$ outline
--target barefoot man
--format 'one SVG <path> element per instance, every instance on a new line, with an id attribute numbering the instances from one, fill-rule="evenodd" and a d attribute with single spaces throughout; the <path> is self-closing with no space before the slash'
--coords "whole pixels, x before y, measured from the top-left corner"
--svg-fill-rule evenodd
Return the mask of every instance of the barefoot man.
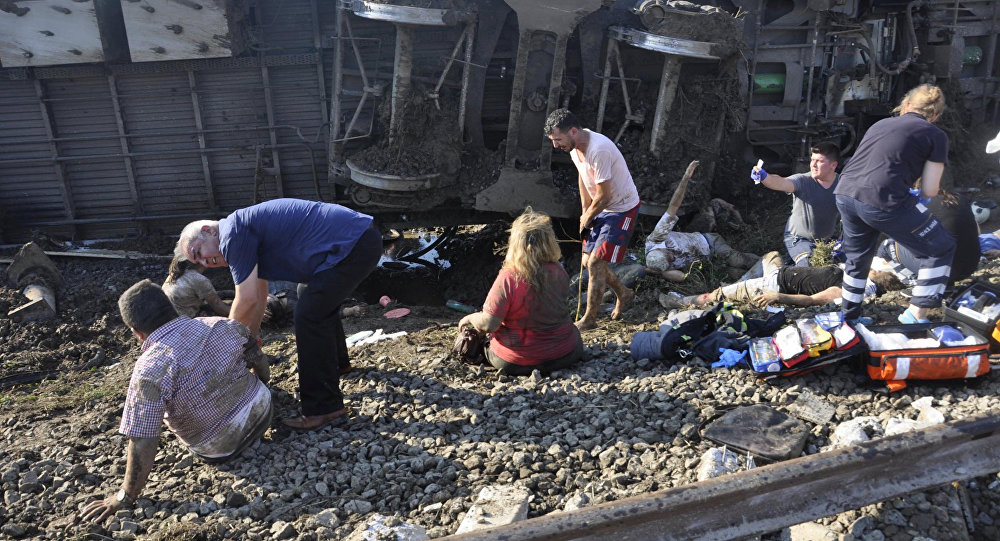
<path id="1" fill-rule="evenodd" d="M 582 257 L 589 273 L 586 313 L 576 324 L 580 331 L 595 328 L 600 302 L 608 285 L 615 293 L 618 299 L 610 318 L 617 319 L 634 296 L 633 291 L 623 285 L 608 267 L 608 263 L 617 263 L 623 260 L 632 234 L 640 204 L 639 195 L 621 152 L 613 142 L 603 135 L 583 128 L 575 116 L 568 109 L 557 109 L 548 116 L 543 130 L 555 147 L 568 152 L 579 173 L 578 180 L 582 209 L 579 225 L 581 234 L 589 228 Z"/>

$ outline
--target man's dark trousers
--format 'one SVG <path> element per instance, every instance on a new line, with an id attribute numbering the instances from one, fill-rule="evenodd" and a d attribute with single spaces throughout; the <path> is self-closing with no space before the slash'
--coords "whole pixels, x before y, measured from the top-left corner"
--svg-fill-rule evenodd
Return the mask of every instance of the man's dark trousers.
<path id="1" fill-rule="evenodd" d="M 331 268 L 314 275 L 302 290 L 295 309 L 294 318 L 298 356 L 299 382 L 302 414 L 306 416 L 322 415 L 343 409 L 344 402 L 339 383 L 341 366 L 347 364 L 345 335 L 339 312 L 341 304 L 372 271 L 377 265 L 382 253 L 382 239 L 377 229 L 371 227 L 364 232 L 347 257 Z"/>

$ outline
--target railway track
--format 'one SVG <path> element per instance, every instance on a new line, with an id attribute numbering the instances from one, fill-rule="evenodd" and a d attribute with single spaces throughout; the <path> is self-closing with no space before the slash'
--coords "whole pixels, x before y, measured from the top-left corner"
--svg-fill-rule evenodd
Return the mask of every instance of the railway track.
<path id="1" fill-rule="evenodd" d="M 799 458 L 683 486 L 572 511 L 551 514 L 507 525 L 446 537 L 450 541 L 468 541 L 486 539 L 510 541 L 554 541 L 575 539 L 620 541 L 643 540 L 724 540 L 745 538 L 776 531 L 788 526 L 831 515 L 913 492 L 994 473 L 1000 470 L 1000 415 L 986 414 L 967 418 L 908 433 L 887 437 L 853 446 Z"/>

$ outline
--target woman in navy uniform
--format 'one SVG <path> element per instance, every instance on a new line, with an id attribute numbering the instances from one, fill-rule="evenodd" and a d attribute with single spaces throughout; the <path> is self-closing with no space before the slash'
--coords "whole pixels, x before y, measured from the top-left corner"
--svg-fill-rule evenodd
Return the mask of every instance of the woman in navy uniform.
<path id="1" fill-rule="evenodd" d="M 928 309 L 939 306 L 949 278 L 956 245 L 955 240 L 926 208 L 928 200 L 937 195 L 948 152 L 948 136 L 933 124 L 943 112 L 945 105 L 943 92 L 934 85 L 924 84 L 911 89 L 894 111 L 900 115 L 876 122 L 866 133 L 853 157 L 845 168 L 835 192 L 843 226 L 843 250 L 847 259 L 844 271 L 842 312 L 846 320 L 855 320 L 860 316 L 865 284 L 880 233 L 884 233 L 911 252 L 920 265 L 909 308 L 898 318 L 903 323 L 925 322 Z M 910 191 L 918 177 L 921 181 L 919 190 Z"/>

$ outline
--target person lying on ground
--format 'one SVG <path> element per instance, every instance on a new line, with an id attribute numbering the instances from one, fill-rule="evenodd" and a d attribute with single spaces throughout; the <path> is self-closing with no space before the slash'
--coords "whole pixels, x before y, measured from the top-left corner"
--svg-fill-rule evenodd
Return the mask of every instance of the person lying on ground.
<path id="1" fill-rule="evenodd" d="M 610 319 L 618 319 L 627 305 L 634 299 L 634 292 L 622 284 L 615 273 L 609 269 L 608 264 L 620 263 L 624 259 L 635 225 L 640 205 L 638 192 L 623 156 L 617 145 L 604 135 L 583 128 L 576 116 L 567 109 L 557 109 L 547 117 L 543 130 L 555 148 L 568 152 L 578 171 L 578 184 L 581 202 L 581 214 L 579 225 L 581 236 L 588 230 L 583 249 L 582 262 L 589 274 L 586 310 L 582 318 L 575 322 L 580 331 L 595 328 L 602 298 L 607 287 L 612 289 L 618 298 Z"/>
<path id="2" fill-rule="evenodd" d="M 811 148 L 809 172 L 786 177 L 768 173 L 758 166 L 753 167 L 751 178 L 770 189 L 791 194 L 793 198 L 792 209 L 785 228 L 783 240 L 788 254 L 795 266 L 805 267 L 810 265 L 810 258 L 818 241 L 835 238 L 837 221 L 839 217 L 834 192 L 839 177 L 836 172 L 839 159 L 839 148 L 833 142 L 822 142 Z"/>
<path id="3" fill-rule="evenodd" d="M 295 429 L 314 430 L 347 414 L 340 388 L 340 375 L 350 370 L 346 341 L 339 310 L 344 301 L 376 267 L 382 252 L 382 236 L 373 224 L 372 217 L 339 205 L 294 199 L 276 199 L 235 211 L 221 221 L 202 220 L 190 223 L 183 229 L 174 253 L 208 267 L 229 267 L 237 289 L 230 316 L 245 324 L 256 338 L 259 334 L 268 296 L 268 279 L 306 284 L 299 293 L 294 316 L 302 415 L 282 420 L 284 424 Z"/>
<path id="4" fill-rule="evenodd" d="M 211 281 L 203 275 L 205 267 L 175 256 L 170 263 L 167 277 L 162 286 L 163 291 L 167 296 L 179 314 L 192 318 L 198 315 L 205 304 L 218 316 L 229 316 L 230 306 L 225 303 L 215 289 Z"/>
<path id="5" fill-rule="evenodd" d="M 716 255 L 725 257 L 729 266 L 745 270 L 753 265 L 759 259 L 756 255 L 735 251 L 718 233 L 690 233 L 673 231 L 678 219 L 677 215 L 683 201 L 688 183 L 699 165 L 699 161 L 692 161 L 688 166 L 669 203 L 667 209 L 645 241 L 646 273 L 662 276 L 670 281 L 682 282 L 694 261 Z"/>
<path id="6" fill-rule="evenodd" d="M 764 255 L 764 276 L 731 284 L 703 294 L 681 297 L 660 293 L 659 303 L 666 308 L 673 309 L 691 305 L 704 306 L 724 300 L 733 301 L 750 301 L 762 308 L 774 303 L 805 307 L 823 305 L 841 298 L 842 290 L 843 270 L 836 266 L 811 267 L 781 266 L 781 257 L 776 250 Z M 872 270 L 864 294 L 871 296 L 906 287 L 889 271 Z"/>
<path id="7" fill-rule="evenodd" d="M 549 217 L 532 211 L 529 206 L 513 223 L 503 266 L 488 295 L 482 311 L 467 315 L 460 320 L 458 327 L 460 333 L 468 326 L 483 334 L 489 333 L 490 339 L 486 346 L 486 359 L 502 373 L 512 375 L 527 375 L 537 368 L 545 373 L 569 366 L 582 358 L 583 345 L 580 333 L 570 318 L 566 305 L 569 294 L 569 277 L 559 262 L 561 254 Z"/>
<path id="8" fill-rule="evenodd" d="M 268 324 L 272 327 L 277 328 L 286 326 L 293 321 L 294 313 L 298 298 L 298 289 L 302 285 L 283 281 L 274 281 L 269 283 L 269 292 L 267 298 L 265 311 L 261 324 Z M 356 304 L 356 299 L 347 299 L 340 307 L 340 318 L 357 317 L 362 317 L 368 314 L 368 307 L 364 304 Z M 345 307 L 344 304 L 353 304 Z"/>
<path id="9" fill-rule="evenodd" d="M 82 510 L 82 519 L 100 522 L 123 506 L 131 505 L 140 495 L 152 468 L 161 430 L 164 423 L 195 456 L 210 464 L 220 463 L 237 455 L 259 439 L 272 423 L 272 396 L 265 384 L 268 378 L 267 364 L 249 330 L 238 321 L 221 317 L 189 318 L 178 314 L 160 287 L 147 279 L 135 284 L 122 294 L 118 302 L 122 319 L 142 344 L 142 353 L 135 362 L 118 432 L 129 437 L 124 481 L 116 494 L 88 504 Z"/>
<path id="10" fill-rule="evenodd" d="M 956 247 L 950 270 L 948 282 L 949 287 L 956 282 L 969 277 L 977 270 L 981 255 L 981 238 L 979 234 L 979 227 L 969 202 L 966 198 L 941 189 L 938 195 L 930 200 L 926 205 L 928 211 L 941 222 L 944 228 L 955 240 Z M 880 243 L 875 256 L 889 263 L 893 272 L 906 286 L 916 286 L 920 265 L 919 257 L 909 248 L 891 239 L 887 238 Z"/>

